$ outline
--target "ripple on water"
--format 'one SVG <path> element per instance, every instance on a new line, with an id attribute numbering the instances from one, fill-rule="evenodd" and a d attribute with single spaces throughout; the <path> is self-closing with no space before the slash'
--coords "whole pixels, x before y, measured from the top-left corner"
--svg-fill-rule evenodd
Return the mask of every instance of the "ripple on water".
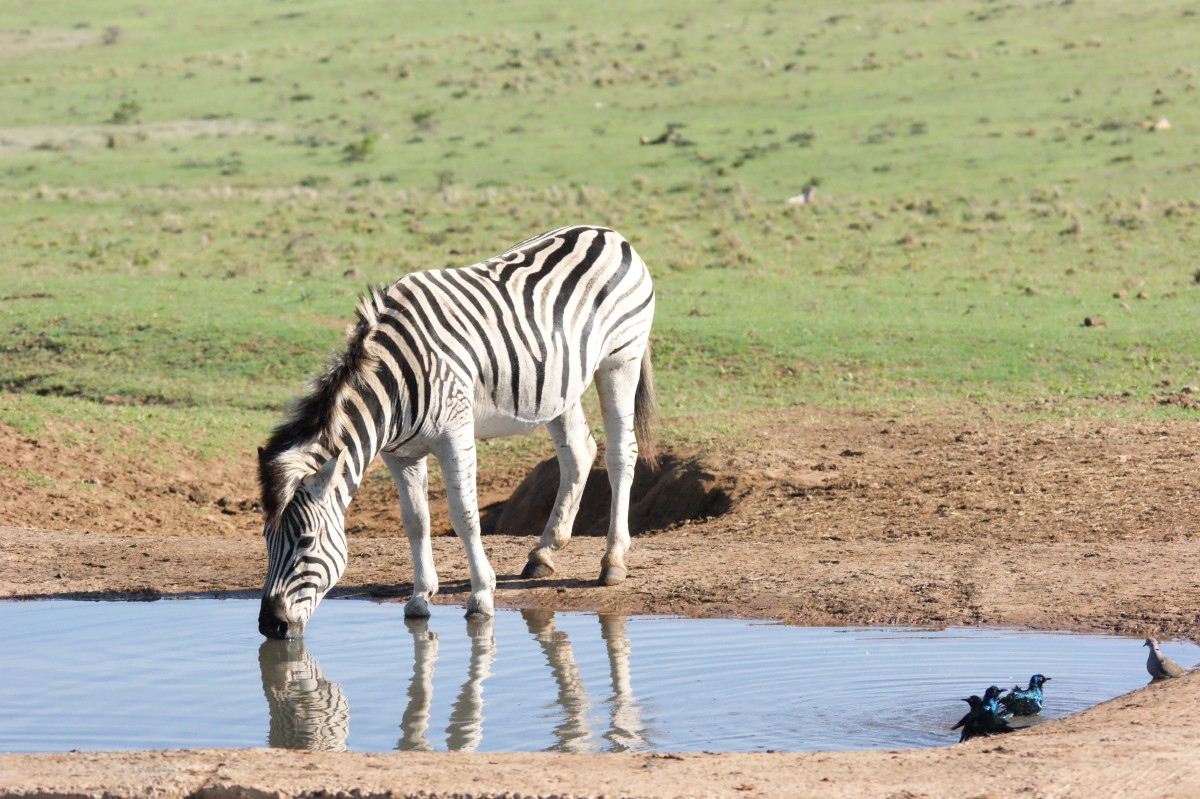
<path id="1" fill-rule="evenodd" d="M 370 751 L 402 749 L 613 751 L 794 750 L 917 747 L 956 741 L 949 728 L 968 709 L 959 699 L 994 684 L 1008 689 L 1038 671 L 1051 677 L 1041 720 L 1060 717 L 1146 684 L 1145 651 L 1134 638 L 985 629 L 809 628 L 731 620 L 501 610 L 491 623 L 469 623 L 457 608 L 438 606 L 429 622 L 405 622 L 400 603 L 325 601 L 303 641 L 263 643 L 255 630 L 257 602 L 246 600 L 188 600 L 151 602 L 0 602 L 0 751 L 240 746 L 272 746 Z M 1170 641 L 1163 652 L 1188 666 L 1200 659 L 1200 646 Z"/>

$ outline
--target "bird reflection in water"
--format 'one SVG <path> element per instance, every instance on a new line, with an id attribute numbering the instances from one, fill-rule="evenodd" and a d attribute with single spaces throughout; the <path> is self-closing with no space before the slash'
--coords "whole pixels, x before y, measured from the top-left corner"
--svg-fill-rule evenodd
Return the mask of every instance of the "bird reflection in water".
<path id="1" fill-rule="evenodd" d="M 263 687 L 269 710 L 268 745 L 272 747 L 326 751 L 345 751 L 349 728 L 349 714 L 348 703 L 338 683 L 328 680 L 317 663 L 307 652 L 302 639 L 278 640 L 267 639 L 259 647 L 259 661 Z"/>
<path id="2" fill-rule="evenodd" d="M 590 700 L 567 634 L 556 629 L 553 611 L 523 610 L 521 614 L 530 635 L 540 648 L 557 687 L 555 704 L 563 716 L 553 729 L 552 751 L 637 751 L 647 748 L 639 709 L 635 703 L 630 678 L 630 649 L 623 615 L 599 614 L 598 619 L 609 665 L 611 694 L 606 701 L 609 728 L 597 739 L 589 725 Z M 265 641 L 260 648 L 260 668 L 270 713 L 269 746 L 334 751 L 345 751 L 349 727 L 349 706 L 339 685 L 325 678 L 316 661 L 306 652 L 303 639 Z M 484 684 L 497 657 L 492 618 L 468 619 L 466 632 L 471 642 L 467 676 L 451 708 L 446 729 L 445 748 L 451 751 L 473 751 L 482 744 L 484 732 Z M 428 619 L 416 618 L 404 621 L 413 642 L 413 668 L 407 691 L 407 704 L 400 721 L 401 736 L 395 745 L 396 750 L 427 751 L 438 748 L 430 738 L 430 710 L 434 693 L 434 674 L 439 652 L 438 634 L 429 629 Z"/>

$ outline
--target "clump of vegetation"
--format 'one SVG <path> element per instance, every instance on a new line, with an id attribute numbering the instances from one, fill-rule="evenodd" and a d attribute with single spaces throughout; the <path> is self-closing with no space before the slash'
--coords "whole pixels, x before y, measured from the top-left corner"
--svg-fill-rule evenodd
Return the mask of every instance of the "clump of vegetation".
<path id="1" fill-rule="evenodd" d="M 134 98 L 124 98 L 114 110 L 108 120 L 108 124 L 123 125 L 132 124 L 140 121 L 141 117 L 142 107 L 140 103 Z"/>
<path id="2" fill-rule="evenodd" d="M 237 151 L 233 151 L 228 154 L 211 159 L 186 159 L 181 166 L 186 169 L 217 169 L 221 175 L 228 176 L 240 174 L 244 171 L 245 165 L 240 153 Z"/>
<path id="3" fill-rule="evenodd" d="M 374 153 L 380 137 L 378 133 L 370 132 L 360 138 L 345 145 L 342 150 L 343 156 L 342 160 L 346 162 L 360 162 L 368 160 Z"/>
<path id="4" fill-rule="evenodd" d="M 411 116 L 411 121 L 420 131 L 431 132 L 435 129 L 437 125 L 435 117 L 436 112 L 432 109 L 424 109 L 414 112 Z"/>

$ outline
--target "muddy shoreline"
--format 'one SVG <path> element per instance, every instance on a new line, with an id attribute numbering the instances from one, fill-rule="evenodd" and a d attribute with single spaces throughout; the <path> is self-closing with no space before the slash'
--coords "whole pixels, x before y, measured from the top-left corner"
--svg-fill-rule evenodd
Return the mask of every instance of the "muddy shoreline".
<path id="1" fill-rule="evenodd" d="M 603 539 L 579 536 L 558 559 L 558 573 L 540 582 L 517 578 L 532 538 L 519 535 L 489 535 L 484 542 L 499 576 L 497 606 L 774 619 L 795 624 L 993 625 L 1200 639 L 1200 542 L 1197 525 L 1200 430 L 1184 422 L 1045 421 L 1023 424 L 968 418 L 897 420 L 874 416 L 813 417 L 763 417 L 748 448 L 700 452 L 701 472 L 730 494 L 726 512 L 635 537 L 628 582 L 610 589 L 594 585 Z M 1081 714 L 1003 738 L 925 750 L 759 754 L 571 755 L 541 753 L 333 754 L 256 750 L 0 755 L 0 794 L 18 796 L 296 796 L 301 795 L 482 796 L 1188 796 L 1200 794 L 1200 677 L 1192 676 L 1136 691 Z M 0 594 L 15 599 L 257 595 L 265 554 L 252 505 L 252 469 L 212 467 L 167 474 L 137 462 L 118 468 L 98 455 L 96 484 L 71 488 L 65 477 L 79 474 L 76 454 L 0 429 L 16 460 L 64 480 L 15 492 L 0 500 Z M 368 481 L 349 516 L 351 563 L 335 596 L 399 600 L 409 592 L 408 550 L 387 484 Z M 444 604 L 465 599 L 465 560 L 454 536 L 433 540 Z M 505 497 L 522 481 L 528 464 L 483 475 L 480 491 L 488 502 Z"/>

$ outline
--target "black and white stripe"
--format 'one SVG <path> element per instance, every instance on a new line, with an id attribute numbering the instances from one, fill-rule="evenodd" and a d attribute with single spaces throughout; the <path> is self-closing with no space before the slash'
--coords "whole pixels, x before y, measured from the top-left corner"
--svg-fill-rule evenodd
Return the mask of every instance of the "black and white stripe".
<path id="1" fill-rule="evenodd" d="M 325 751 L 346 751 L 349 731 L 349 711 L 348 702 L 339 684 L 328 679 L 316 661 L 306 650 L 302 640 L 286 641 L 263 641 L 258 652 L 263 689 L 268 704 L 269 718 L 268 747 Z"/>
<path id="2" fill-rule="evenodd" d="M 525 571 L 534 577 L 553 570 L 551 554 L 566 542 L 587 471 L 595 451 L 578 398 L 595 378 L 604 410 L 610 476 L 614 481 L 614 520 L 601 578 L 614 583 L 623 578 L 629 479 L 639 450 L 648 457 L 648 425 L 654 408 L 647 345 L 655 297 L 646 267 L 625 239 L 608 228 L 572 225 L 530 238 L 491 259 L 467 267 L 414 272 L 385 287 L 372 288 L 357 306 L 358 320 L 345 348 L 259 452 L 270 565 L 263 603 L 264 633 L 273 636 L 290 625 L 301 626 L 346 566 L 343 514 L 370 461 L 381 452 L 398 485 L 406 532 L 413 546 L 415 578 L 410 615 L 427 613 L 425 601 L 437 588 L 427 544 L 428 516 L 424 503 L 425 455 L 435 453 L 446 477 L 452 519 L 467 548 L 472 575 L 470 610 L 490 614 L 493 576 L 479 545 L 474 486 L 474 438 L 513 434 L 546 423 L 558 448 L 563 478 L 556 507 Z"/>

